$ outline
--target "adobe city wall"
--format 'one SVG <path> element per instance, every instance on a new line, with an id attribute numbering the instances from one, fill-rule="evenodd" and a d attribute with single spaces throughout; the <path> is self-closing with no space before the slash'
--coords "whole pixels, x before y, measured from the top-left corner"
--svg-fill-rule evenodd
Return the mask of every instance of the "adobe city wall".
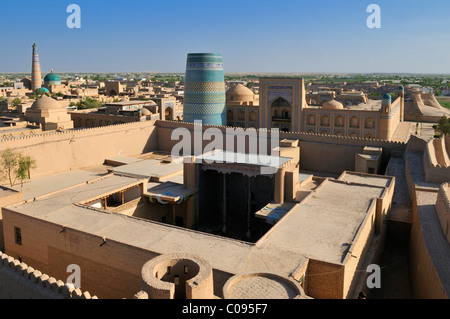
<path id="1" fill-rule="evenodd" d="M 445 183 L 440 186 L 437 201 L 435 206 L 436 208 L 436 212 L 440 223 L 445 236 L 450 244 L 450 202 L 449 198 L 450 194 L 450 183 Z"/>
<path id="2" fill-rule="evenodd" d="M 79 288 L 70 287 L 62 281 L 49 276 L 6 254 L 0 252 L 0 299 L 98 299 L 96 296 L 92 296 L 88 291 L 82 292 Z"/>
<path id="3" fill-rule="evenodd" d="M 0 139 L 0 152 L 9 148 L 33 157 L 36 161 L 37 167 L 30 173 L 35 177 L 76 169 L 103 164 L 105 158 L 121 155 L 136 155 L 157 150 L 171 152 L 173 146 L 177 144 L 178 140 L 171 140 L 171 135 L 174 129 L 181 127 L 188 129 L 193 137 L 194 124 L 181 122 L 171 121 L 152 120 L 152 121 L 137 122 L 92 128 L 38 134 L 31 136 L 13 137 Z M 364 146 L 372 146 L 383 147 L 387 153 L 391 150 L 403 150 L 407 147 L 405 143 L 345 137 L 329 136 L 297 132 L 286 133 L 280 132 L 279 139 L 300 139 L 300 145 L 303 170 L 319 170 L 332 173 L 339 173 L 345 170 L 354 170 L 355 153 L 362 153 Z M 227 126 L 216 126 L 221 133 L 226 132 Z M 211 141 L 205 140 L 202 145 L 202 149 Z M 261 129 L 257 132 L 265 132 L 269 134 L 267 130 Z M 204 125 L 202 130 L 212 127 Z"/>
<path id="4" fill-rule="evenodd" d="M 295 139 L 300 141 L 300 146 L 301 170 L 321 171 L 338 174 L 346 170 L 353 171 L 355 167 L 355 154 L 362 153 L 365 146 L 383 147 L 386 157 L 394 150 L 398 150 L 402 151 L 406 150 L 406 143 L 374 139 L 369 139 L 323 135 L 300 132 L 279 132 L 279 139 Z M 194 130 L 196 124 L 191 123 L 157 120 L 155 124 L 158 130 L 157 138 L 160 151 L 171 152 L 174 146 L 182 139 L 171 139 L 172 133 L 176 128 L 182 128 L 186 129 L 190 132 L 192 153 L 194 153 Z M 213 128 L 224 135 L 222 143 L 225 148 L 226 144 L 226 129 L 237 129 L 232 127 L 203 125 L 200 130 L 204 131 L 209 128 Z M 202 151 L 211 141 L 203 138 L 201 146 Z M 270 137 L 270 130 L 260 129 L 256 133 L 265 133 Z M 245 149 L 248 153 L 248 138 L 247 136 Z M 237 141 L 234 142 L 234 151 L 237 151 Z M 201 125 L 197 125 L 199 132 Z"/>
<path id="5" fill-rule="evenodd" d="M 51 174 L 64 171 L 103 164 L 105 158 L 121 155 L 139 155 L 143 153 L 153 151 L 158 149 L 156 133 L 156 129 L 153 121 L 128 123 L 102 127 L 37 134 L 30 136 L 0 139 L 0 152 L 9 148 L 30 156 L 36 160 L 36 168 L 31 173 L 32 177 Z"/>
<path id="6" fill-rule="evenodd" d="M 446 136 L 439 139 L 434 139 L 429 141 L 424 151 L 424 166 L 426 181 L 433 183 L 443 183 L 450 180 L 450 161 L 448 157 L 448 151 L 447 146 L 449 143 L 450 137 Z"/>

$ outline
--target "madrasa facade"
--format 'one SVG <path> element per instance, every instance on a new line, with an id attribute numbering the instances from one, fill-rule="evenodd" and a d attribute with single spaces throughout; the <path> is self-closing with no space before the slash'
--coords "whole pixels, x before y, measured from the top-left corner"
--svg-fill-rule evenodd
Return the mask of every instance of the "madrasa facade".
<path id="1" fill-rule="evenodd" d="M 303 132 L 307 133 L 370 139 L 392 140 L 396 135 L 396 131 L 401 129 L 404 118 L 404 87 L 399 87 L 397 92 L 383 95 L 381 100 L 362 100 L 360 104 L 350 105 L 332 97 L 328 100 L 321 101 L 321 105 L 308 105 L 307 93 L 305 89 L 304 79 L 282 78 L 260 78 L 260 95 L 256 95 L 248 88 L 242 84 L 238 84 L 230 88 L 226 93 L 227 126 L 250 128 L 277 128 L 285 132 Z"/>

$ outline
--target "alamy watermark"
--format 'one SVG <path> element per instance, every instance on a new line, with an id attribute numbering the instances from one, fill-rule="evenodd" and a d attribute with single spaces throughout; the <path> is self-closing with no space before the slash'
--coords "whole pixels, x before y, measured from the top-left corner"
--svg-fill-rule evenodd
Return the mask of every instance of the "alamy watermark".
<path id="1" fill-rule="evenodd" d="M 75 4 L 71 4 L 67 7 L 66 11 L 67 13 L 71 13 L 68 17 L 66 21 L 66 23 L 67 27 L 71 29 L 76 28 L 78 29 L 81 28 L 81 9 L 79 5 Z"/>
<path id="2" fill-rule="evenodd" d="M 75 264 L 71 264 L 67 266 L 66 272 L 71 273 L 68 277 L 66 281 L 66 285 L 73 288 L 77 289 L 81 288 L 81 270 L 79 265 Z"/>
<path id="3" fill-rule="evenodd" d="M 368 277 L 366 281 L 367 286 L 370 290 L 375 288 L 380 289 L 381 287 L 381 269 L 379 265 L 375 264 L 372 264 L 368 266 L 367 271 L 369 273 L 371 273 Z"/>
<path id="4" fill-rule="evenodd" d="M 377 28 L 375 29 L 380 29 L 381 27 L 381 8 L 379 5 L 375 4 L 371 4 L 366 8 L 367 13 L 371 13 L 367 19 L 366 23 L 368 28 L 372 29 Z"/>
<path id="5" fill-rule="evenodd" d="M 216 127 L 210 127 L 203 131 L 202 121 L 195 120 L 193 135 L 187 128 L 179 127 L 173 130 L 171 136 L 171 141 L 180 141 L 172 147 L 171 156 L 174 161 L 179 161 L 183 158 L 186 163 L 190 163 L 190 157 L 194 155 L 196 163 L 235 163 L 259 165 L 261 174 L 273 174 L 277 172 L 280 164 L 279 149 L 279 129 L 263 130 L 237 128 L 227 127 L 224 132 Z M 209 142 L 204 148 L 204 142 Z"/>

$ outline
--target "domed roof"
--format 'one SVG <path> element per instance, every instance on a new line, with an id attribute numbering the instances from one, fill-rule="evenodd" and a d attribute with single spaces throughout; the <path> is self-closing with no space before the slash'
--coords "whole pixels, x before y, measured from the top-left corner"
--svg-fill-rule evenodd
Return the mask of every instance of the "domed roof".
<path id="1" fill-rule="evenodd" d="M 151 115 L 152 114 L 148 109 L 144 108 L 142 108 L 141 114 L 146 116 L 147 115 Z"/>
<path id="2" fill-rule="evenodd" d="M 60 76 L 54 73 L 53 74 L 53 70 L 51 70 L 51 73 L 47 74 L 44 78 L 44 83 L 57 82 L 61 83 L 61 79 Z"/>
<path id="3" fill-rule="evenodd" d="M 392 95 L 388 93 L 385 93 L 382 98 L 382 103 L 386 103 L 390 104 L 392 101 Z"/>
<path id="4" fill-rule="evenodd" d="M 42 97 L 37 100 L 32 104 L 31 109 L 38 109 L 42 110 L 55 109 L 63 109 L 64 107 L 58 102 L 54 99 L 45 95 L 42 96 Z"/>
<path id="5" fill-rule="evenodd" d="M 327 101 L 324 103 L 322 108 L 324 109 L 333 110 L 340 109 L 344 109 L 344 108 L 343 104 L 335 100 L 330 100 L 332 101 Z"/>
<path id="6" fill-rule="evenodd" d="M 49 93 L 49 90 L 47 89 L 48 88 L 42 87 L 35 90 L 39 93 Z"/>
<path id="7" fill-rule="evenodd" d="M 243 84 L 239 83 L 231 88 L 226 92 L 227 100 L 232 101 L 237 101 L 242 102 L 253 101 L 254 99 L 254 94 L 250 89 L 243 85 Z"/>

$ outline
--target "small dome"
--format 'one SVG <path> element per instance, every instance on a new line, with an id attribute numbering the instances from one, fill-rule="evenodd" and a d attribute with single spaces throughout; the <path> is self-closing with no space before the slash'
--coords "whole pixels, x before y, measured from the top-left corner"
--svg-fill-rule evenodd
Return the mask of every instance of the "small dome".
<path id="1" fill-rule="evenodd" d="M 38 109 L 42 110 L 55 109 L 63 109 L 64 107 L 58 102 L 52 98 L 45 95 L 42 96 L 42 97 L 37 100 L 32 104 L 31 109 Z"/>
<path id="2" fill-rule="evenodd" d="M 147 109 L 145 108 L 142 108 L 141 115 L 145 115 L 145 116 L 153 114 Z"/>
<path id="3" fill-rule="evenodd" d="M 243 85 L 243 84 L 240 83 L 229 89 L 226 93 L 227 101 L 247 102 L 254 101 L 254 94 L 250 89 Z"/>
<path id="4" fill-rule="evenodd" d="M 35 90 L 37 91 L 35 92 L 40 93 L 49 93 L 49 90 L 46 88 L 42 87 Z"/>
<path id="5" fill-rule="evenodd" d="M 385 93 L 382 98 L 382 102 L 385 103 L 391 103 L 392 101 L 392 95 L 388 93 Z"/>
<path id="6" fill-rule="evenodd" d="M 61 80 L 60 76 L 54 73 L 53 74 L 53 70 L 51 70 L 51 73 L 47 74 L 44 78 L 44 84 L 49 85 L 59 85 L 61 84 Z"/>
<path id="7" fill-rule="evenodd" d="M 343 104 L 335 100 L 330 100 L 332 101 L 327 101 L 324 103 L 322 108 L 325 109 L 331 110 L 344 109 L 344 108 Z"/>

